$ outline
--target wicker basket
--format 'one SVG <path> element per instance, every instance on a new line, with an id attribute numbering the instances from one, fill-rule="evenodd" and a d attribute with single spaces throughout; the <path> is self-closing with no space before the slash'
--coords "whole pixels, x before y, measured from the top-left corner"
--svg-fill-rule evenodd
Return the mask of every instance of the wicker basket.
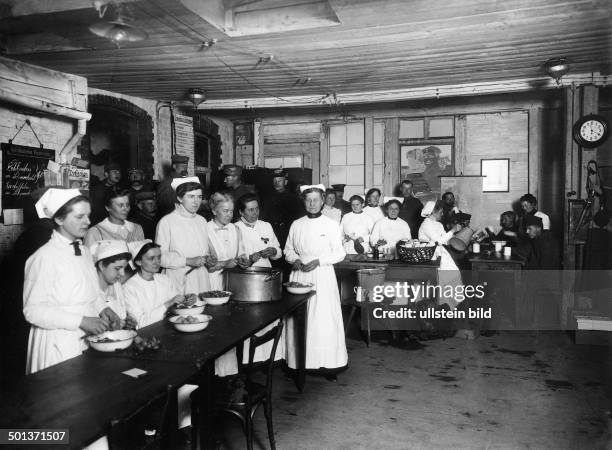
<path id="1" fill-rule="evenodd" d="M 417 264 L 427 262 L 431 260 L 434 254 L 436 248 L 436 244 L 424 247 L 404 247 L 404 244 L 410 241 L 403 240 L 399 240 L 396 245 L 396 250 L 397 258 L 404 262 L 413 264 Z"/>

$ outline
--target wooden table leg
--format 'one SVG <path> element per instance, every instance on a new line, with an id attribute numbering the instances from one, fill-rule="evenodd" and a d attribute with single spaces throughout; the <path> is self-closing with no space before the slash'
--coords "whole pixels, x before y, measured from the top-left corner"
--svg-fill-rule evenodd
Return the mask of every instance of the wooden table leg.
<path id="1" fill-rule="evenodd" d="M 306 321 L 307 303 L 305 301 L 296 311 L 294 317 L 296 328 L 295 333 L 297 357 L 297 368 L 295 380 L 296 387 L 300 393 L 303 392 L 305 383 L 306 367 L 306 339 L 307 325 Z"/>
<path id="2" fill-rule="evenodd" d="M 214 378 L 215 362 L 213 359 L 203 367 L 201 380 L 198 387 L 201 391 L 201 407 L 200 422 L 197 426 L 199 427 L 201 448 L 206 449 L 216 449 L 216 439 L 214 423 L 214 407 L 213 388 Z"/>

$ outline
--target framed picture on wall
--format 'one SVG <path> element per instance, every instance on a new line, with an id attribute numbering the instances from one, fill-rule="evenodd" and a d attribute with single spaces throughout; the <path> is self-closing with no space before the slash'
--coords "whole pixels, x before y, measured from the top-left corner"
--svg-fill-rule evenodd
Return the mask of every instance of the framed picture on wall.
<path id="1" fill-rule="evenodd" d="M 504 158 L 502 159 L 481 159 L 481 176 L 483 176 L 483 192 L 509 192 L 509 170 L 510 158 Z"/>
<path id="2" fill-rule="evenodd" d="M 440 176 L 454 176 L 453 151 L 453 144 L 421 144 L 419 145 L 400 145 L 400 180 L 408 179 L 412 181 L 415 194 L 421 193 L 425 194 L 434 193 L 439 194 L 441 191 Z"/>

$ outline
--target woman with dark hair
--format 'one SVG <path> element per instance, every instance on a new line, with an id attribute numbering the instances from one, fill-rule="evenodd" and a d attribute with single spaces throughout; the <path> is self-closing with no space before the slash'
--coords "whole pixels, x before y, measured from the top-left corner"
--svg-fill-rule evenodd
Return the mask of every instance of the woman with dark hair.
<path id="1" fill-rule="evenodd" d="M 40 218 L 46 217 L 53 220 L 55 228 L 49 241 L 34 253 L 26 262 L 24 288 L 24 316 L 31 325 L 28 347 L 26 373 L 33 373 L 79 355 L 88 347 L 82 337 L 86 334 L 99 334 L 109 328 L 109 312 L 100 307 L 98 279 L 89 250 L 80 243 L 90 224 L 89 220 L 90 208 L 89 200 L 76 189 L 49 189 L 35 205 Z"/>
<path id="2" fill-rule="evenodd" d="M 322 210 L 321 209 L 322 214 L 334 220 L 338 223 L 341 221 L 342 211 L 334 206 L 336 201 L 336 190 L 329 188 L 325 190 L 324 197 L 324 204 Z"/>
<path id="3" fill-rule="evenodd" d="M 400 210 L 402 205 L 397 199 L 391 199 L 384 205 L 387 212 L 387 216 L 375 223 L 370 236 L 370 242 L 372 246 L 376 246 L 392 255 L 395 255 L 395 247 L 398 241 L 402 239 L 411 239 L 411 231 L 408 223 L 399 217 Z"/>
<path id="4" fill-rule="evenodd" d="M 346 214 L 342 217 L 340 226 L 343 234 L 344 247 L 347 254 L 362 254 L 369 250 L 369 240 L 374 224 L 372 218 L 363 212 L 363 205 L 364 201 L 362 197 L 358 195 L 352 195 L 349 200 L 352 211 Z"/>
<path id="5" fill-rule="evenodd" d="M 206 220 L 197 213 L 202 201 L 203 189 L 197 177 L 173 178 L 171 185 L 175 191 L 178 204 L 175 210 L 163 217 L 158 224 L 156 234 L 156 242 L 161 248 L 161 265 L 165 270 L 165 274 L 169 276 L 182 293 L 198 293 L 210 290 L 210 280 L 207 265 L 217 262 L 215 258 L 210 255 L 208 233 Z"/>
<path id="6" fill-rule="evenodd" d="M 105 208 L 109 216 L 90 228 L 85 236 L 84 243 L 89 247 L 93 246 L 96 242 L 103 240 L 121 240 L 130 242 L 144 239 L 144 232 L 141 225 L 135 223 L 127 220 L 130 210 L 130 194 L 129 190 L 114 186 L 106 190 L 105 197 Z"/>
<path id="7" fill-rule="evenodd" d="M 342 261 L 346 255 L 342 243 L 341 231 L 338 223 L 321 213 L 324 202 L 325 189 L 323 185 L 305 186 L 301 187 L 304 204 L 308 215 L 298 219 L 291 225 L 284 252 L 287 262 L 293 265 L 290 282 L 312 283 L 316 292 L 308 301 L 306 334 L 306 369 L 322 370 L 330 378 L 335 379 L 335 372 L 347 366 L 348 361 L 339 293 L 333 264 Z M 293 320 L 288 318 L 286 331 L 287 363 L 293 370 L 297 367 Z"/>
<path id="8" fill-rule="evenodd" d="M 127 312 L 135 319 L 138 329 L 163 319 L 168 308 L 175 303 L 183 299 L 179 288 L 167 275 L 159 273 L 161 265 L 161 251 L 159 245 L 149 240 L 131 242 L 128 246 L 133 257 L 133 262 L 138 272 L 123 285 L 126 301 Z"/>
<path id="9" fill-rule="evenodd" d="M 112 309 L 118 315 L 110 325 L 110 329 L 120 329 L 126 326 L 130 327 L 135 325 L 135 321 L 128 317 L 124 293 L 121 281 L 125 275 L 125 270 L 128 264 L 131 259 L 131 255 L 126 242 L 121 240 L 105 240 L 97 242 L 90 248 L 97 271 L 99 284 L 101 291 L 101 301 L 105 307 Z"/>
<path id="10" fill-rule="evenodd" d="M 379 205 L 380 200 L 381 196 L 381 191 L 377 188 L 372 188 L 367 191 L 365 198 L 365 202 L 366 206 L 363 208 L 363 212 L 372 218 L 374 224 L 385 216 L 383 209 Z"/>

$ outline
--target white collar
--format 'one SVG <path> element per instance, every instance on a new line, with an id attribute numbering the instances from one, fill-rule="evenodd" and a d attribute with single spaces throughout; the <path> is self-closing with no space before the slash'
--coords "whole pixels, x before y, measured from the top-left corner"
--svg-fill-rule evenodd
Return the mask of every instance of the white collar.
<path id="1" fill-rule="evenodd" d="M 117 232 L 125 228 L 128 232 L 132 232 L 135 228 L 133 223 L 127 220 L 125 220 L 123 225 L 114 224 L 110 221 L 108 217 L 107 216 L 100 224 L 102 227 L 114 232 Z"/>

